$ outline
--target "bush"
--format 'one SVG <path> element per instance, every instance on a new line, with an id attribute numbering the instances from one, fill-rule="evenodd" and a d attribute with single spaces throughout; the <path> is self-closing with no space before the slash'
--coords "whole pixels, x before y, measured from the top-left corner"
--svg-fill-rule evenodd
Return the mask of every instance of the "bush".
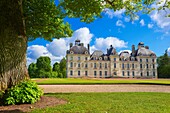
<path id="1" fill-rule="evenodd" d="M 29 81 L 24 81 L 13 87 L 7 90 L 7 91 L 4 95 L 4 103 L 8 105 L 13 104 L 13 105 L 16 104 L 31 103 L 31 104 L 36 102 L 36 101 L 40 99 L 40 98 L 43 94 L 43 92 L 38 86 L 35 82 L 28 80 Z"/>

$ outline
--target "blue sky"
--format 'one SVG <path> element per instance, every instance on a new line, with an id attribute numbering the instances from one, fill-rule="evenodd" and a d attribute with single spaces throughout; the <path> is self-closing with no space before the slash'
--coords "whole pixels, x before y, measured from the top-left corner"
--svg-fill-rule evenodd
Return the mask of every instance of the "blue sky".
<path id="1" fill-rule="evenodd" d="M 79 21 L 81 20 L 77 18 L 65 18 L 65 22 L 69 22 L 71 25 L 71 27 L 74 31 L 73 36 L 68 38 L 63 38 L 59 40 L 55 39 L 51 42 L 49 42 L 39 38 L 33 41 L 28 43 L 27 60 L 28 64 L 32 63 L 30 62 L 35 62 L 36 60 L 39 56 L 48 56 L 51 58 L 52 62 L 53 63 L 57 61 L 60 61 L 61 58 L 65 56 L 66 50 L 69 49 L 69 44 L 70 42 L 74 42 L 74 40 L 78 38 L 78 39 L 82 40 L 82 42 L 86 44 L 90 43 L 91 49 L 91 53 L 95 50 L 102 50 L 104 53 L 111 43 L 116 49 L 118 53 L 120 51 L 123 50 L 131 50 L 131 45 L 134 44 L 137 49 L 137 44 L 142 41 L 143 42 L 147 45 L 149 46 L 150 50 L 151 50 L 156 53 L 157 56 L 163 55 L 164 51 L 168 49 L 170 55 L 170 18 L 166 18 L 165 16 L 165 12 L 161 11 L 160 12 L 154 11 L 150 14 L 146 15 L 139 15 L 139 18 L 132 22 L 123 14 L 125 10 L 123 9 L 124 10 L 117 11 L 115 12 L 111 10 L 107 10 L 106 14 L 102 12 L 103 18 L 99 18 L 93 22 L 89 24 L 84 23 Z M 169 9 L 168 12 L 170 12 Z"/>

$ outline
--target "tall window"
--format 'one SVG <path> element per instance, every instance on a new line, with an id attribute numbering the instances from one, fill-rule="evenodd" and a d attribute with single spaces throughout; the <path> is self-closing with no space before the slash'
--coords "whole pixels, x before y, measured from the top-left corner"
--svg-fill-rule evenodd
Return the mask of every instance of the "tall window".
<path id="1" fill-rule="evenodd" d="M 71 77 L 73 75 L 73 71 L 71 69 L 70 73 Z"/>
<path id="2" fill-rule="evenodd" d="M 147 70 L 147 76 L 149 76 L 149 72 Z"/>
<path id="3" fill-rule="evenodd" d="M 94 72 L 94 76 L 96 77 L 97 76 L 97 72 L 95 70 Z"/>
<path id="4" fill-rule="evenodd" d="M 150 67 L 148 66 L 150 65 L 146 64 L 147 69 Z"/>
<path id="5" fill-rule="evenodd" d="M 102 77 L 102 71 L 100 71 L 100 77 Z"/>
<path id="6" fill-rule="evenodd" d="M 127 66 L 128 70 L 130 67 L 128 63 Z"/>
<path id="7" fill-rule="evenodd" d="M 140 72 L 142 78 L 143 74 L 141 71 L 141 74 Z"/>
<path id="8" fill-rule="evenodd" d="M 86 60 L 89 58 L 85 57 L 85 61 Z"/>
<path id="9" fill-rule="evenodd" d="M 116 58 L 114 58 L 114 61 L 116 61 Z"/>
<path id="10" fill-rule="evenodd" d="M 94 68 L 97 68 L 96 63 L 94 63 Z"/>
<path id="11" fill-rule="evenodd" d="M 70 62 L 70 67 L 73 67 L 73 62 Z"/>
<path id="12" fill-rule="evenodd" d="M 86 68 L 88 68 L 88 64 L 86 62 L 85 67 Z"/>
<path id="13" fill-rule="evenodd" d="M 153 69 L 155 69 L 155 65 L 153 63 Z"/>
<path id="14" fill-rule="evenodd" d="M 100 63 L 100 68 L 102 68 L 102 63 Z"/>
<path id="15" fill-rule="evenodd" d="M 134 78 L 135 74 L 134 71 L 132 71 L 132 75 Z"/>
<path id="16" fill-rule="evenodd" d="M 146 62 L 148 62 L 148 59 L 146 59 Z"/>
<path id="17" fill-rule="evenodd" d="M 105 63 L 105 68 L 107 68 L 107 63 Z"/>
<path id="18" fill-rule="evenodd" d="M 132 69 L 134 69 L 134 64 L 132 64 Z"/>
<path id="19" fill-rule="evenodd" d="M 80 57 L 78 57 L 78 60 L 80 60 Z"/>
<path id="20" fill-rule="evenodd" d="M 78 76 L 80 76 L 80 71 L 78 71 Z"/>
<path id="21" fill-rule="evenodd" d="M 140 64 L 140 68 L 142 69 L 142 64 Z"/>
<path id="22" fill-rule="evenodd" d="M 107 77 L 107 71 L 105 71 L 105 77 Z"/>
<path id="23" fill-rule="evenodd" d="M 152 59 L 152 63 L 153 62 L 156 60 Z"/>
<path id="24" fill-rule="evenodd" d="M 130 76 L 130 72 L 128 71 L 127 70 L 127 75 Z"/>
<path id="25" fill-rule="evenodd" d="M 80 63 L 78 63 L 78 68 L 80 68 Z"/>
<path id="26" fill-rule="evenodd" d="M 124 69 L 124 63 L 122 63 L 122 69 Z"/>
<path id="27" fill-rule="evenodd" d="M 153 76 L 155 77 L 155 72 L 153 72 Z"/>
<path id="28" fill-rule="evenodd" d="M 125 75 L 123 70 L 122 72 L 122 76 L 124 76 Z"/>
<path id="29" fill-rule="evenodd" d="M 88 71 L 85 71 L 85 76 L 88 76 Z"/>
<path id="30" fill-rule="evenodd" d="M 114 68 L 116 68 L 116 63 L 114 63 Z"/>

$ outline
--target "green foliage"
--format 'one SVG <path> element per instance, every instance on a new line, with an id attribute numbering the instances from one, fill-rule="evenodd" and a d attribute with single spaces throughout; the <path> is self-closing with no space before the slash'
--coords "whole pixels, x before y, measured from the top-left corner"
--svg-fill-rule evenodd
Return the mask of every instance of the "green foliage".
<path id="1" fill-rule="evenodd" d="M 59 8 L 57 8 L 54 2 L 54 0 L 23 0 L 23 4 L 24 16 L 26 27 L 26 32 L 27 36 L 31 41 L 37 38 L 38 37 L 42 37 L 46 40 L 52 41 L 52 38 L 56 38 L 67 37 L 72 35 L 72 29 L 71 31 L 70 26 L 68 23 L 64 23 L 63 19 L 64 17 L 61 12 Z"/>
<path id="2" fill-rule="evenodd" d="M 28 72 L 30 77 L 32 78 L 36 78 L 38 76 L 37 73 L 37 67 L 35 63 L 31 63 L 28 68 Z"/>
<path id="3" fill-rule="evenodd" d="M 4 100 L 5 104 L 9 105 L 12 104 L 14 105 L 15 104 L 32 103 L 31 104 L 36 102 L 36 101 L 40 99 L 40 98 L 43 94 L 42 90 L 41 90 L 35 82 L 31 81 L 24 81 L 22 82 L 17 85 L 12 87 L 13 88 L 8 89 L 6 93 L 4 95 Z"/>
<path id="4" fill-rule="evenodd" d="M 47 72 L 51 72 L 51 59 L 49 57 L 45 56 L 42 57 L 42 56 L 38 58 L 36 64 L 38 70 L 43 70 Z"/>
<path id="5" fill-rule="evenodd" d="M 62 77 L 59 78 L 66 78 L 66 58 L 64 57 L 60 62 L 60 73 L 62 73 Z"/>
<path id="6" fill-rule="evenodd" d="M 31 112 L 34 113 L 57 113 L 55 112 L 62 113 L 110 113 L 170 113 L 170 102 L 169 93 L 165 93 L 141 92 L 117 92 L 115 93 L 71 93 L 49 94 L 46 95 L 50 96 L 54 96 L 68 101 L 67 104 L 54 107 L 45 109 L 37 109 Z"/>
<path id="7" fill-rule="evenodd" d="M 161 78 L 170 78 L 170 56 L 169 58 L 168 54 L 167 50 L 166 50 L 163 56 L 158 57 L 157 61 L 158 65 L 158 77 Z"/>

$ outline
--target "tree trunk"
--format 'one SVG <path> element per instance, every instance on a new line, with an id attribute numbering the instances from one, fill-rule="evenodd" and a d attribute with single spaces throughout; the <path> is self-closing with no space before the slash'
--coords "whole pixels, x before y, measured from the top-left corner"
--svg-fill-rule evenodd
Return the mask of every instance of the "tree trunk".
<path id="1" fill-rule="evenodd" d="M 26 56 L 27 42 L 27 38 L 25 34 L 25 27 L 23 19 L 22 6 L 22 0 L 0 0 L 0 90 L 5 90 L 10 87 L 15 85 L 21 81 L 25 79 L 29 78 L 26 65 Z"/>

